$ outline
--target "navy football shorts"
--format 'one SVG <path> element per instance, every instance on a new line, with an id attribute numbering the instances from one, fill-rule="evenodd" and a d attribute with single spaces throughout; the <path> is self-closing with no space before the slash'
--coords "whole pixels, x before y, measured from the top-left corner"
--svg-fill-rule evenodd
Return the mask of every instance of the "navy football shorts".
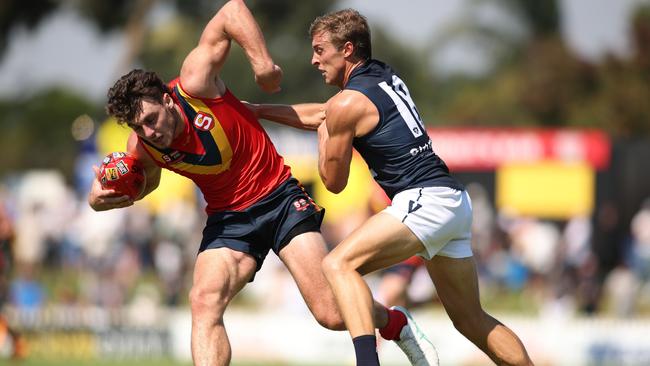
<path id="1" fill-rule="evenodd" d="M 203 232 L 203 238 L 199 249 L 199 253 L 207 249 L 226 247 L 241 252 L 249 254 L 254 257 L 257 263 L 257 272 L 260 269 L 266 256 L 271 248 L 277 254 L 296 236 L 308 232 L 320 232 L 320 227 L 324 214 L 324 209 L 317 206 L 295 178 L 290 178 L 261 200 L 242 211 L 224 211 L 213 214 L 208 217 L 206 226 Z"/>

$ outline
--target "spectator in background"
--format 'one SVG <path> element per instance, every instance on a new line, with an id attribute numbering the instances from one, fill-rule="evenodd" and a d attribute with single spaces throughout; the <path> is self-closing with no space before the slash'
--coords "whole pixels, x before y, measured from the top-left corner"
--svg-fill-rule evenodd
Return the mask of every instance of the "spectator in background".
<path id="1" fill-rule="evenodd" d="M 597 208 L 595 215 L 594 233 L 592 243 L 592 251 L 594 255 L 594 268 L 592 268 L 593 275 L 590 280 L 589 291 L 585 293 L 588 295 L 583 310 L 588 314 L 596 313 L 599 309 L 599 305 L 603 294 L 603 286 L 609 273 L 620 264 L 623 258 L 622 242 L 626 228 L 621 227 L 620 212 L 614 201 L 608 200 L 604 200 Z"/>
<path id="2" fill-rule="evenodd" d="M 647 283 L 650 279 L 650 198 L 646 198 L 642 203 L 639 210 L 632 219 L 631 224 L 631 228 L 632 244 L 628 259 L 634 271 L 640 280 Z"/>
<path id="3" fill-rule="evenodd" d="M 632 218 L 630 226 L 630 244 L 625 257 L 624 265 L 618 267 L 612 272 L 607 280 L 608 289 L 613 298 L 614 309 L 619 316 L 630 316 L 635 314 L 639 306 L 650 304 L 650 198 L 646 198 L 641 204 L 639 209 Z"/>
<path id="4" fill-rule="evenodd" d="M 13 226 L 4 206 L 4 202 L 0 200 L 0 358 L 4 357 L 1 350 L 8 350 L 8 356 L 15 359 L 20 359 L 25 357 L 27 352 L 25 340 L 18 331 L 12 328 L 5 317 L 1 313 L 3 306 L 6 302 L 9 294 L 9 286 L 11 271 L 11 266 L 13 262 L 13 256 L 12 247 L 14 236 Z"/>

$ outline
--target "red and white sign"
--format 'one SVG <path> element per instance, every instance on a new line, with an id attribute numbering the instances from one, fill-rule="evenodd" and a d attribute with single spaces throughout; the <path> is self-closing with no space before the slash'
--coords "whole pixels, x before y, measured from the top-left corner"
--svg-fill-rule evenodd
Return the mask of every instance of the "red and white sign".
<path id="1" fill-rule="evenodd" d="M 609 138 L 604 132 L 593 129 L 532 129 L 500 128 L 428 128 L 428 133 L 432 140 L 433 149 L 453 171 L 486 171 L 493 170 L 499 166 L 508 163 L 516 163 L 537 162 L 545 160 L 555 160 L 571 162 L 586 162 L 596 169 L 601 170 L 607 168 L 610 162 L 611 146 Z"/>

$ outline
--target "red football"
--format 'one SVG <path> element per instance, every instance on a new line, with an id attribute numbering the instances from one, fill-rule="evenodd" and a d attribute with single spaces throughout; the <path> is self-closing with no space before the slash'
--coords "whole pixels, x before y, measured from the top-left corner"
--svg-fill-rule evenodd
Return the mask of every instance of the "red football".
<path id="1" fill-rule="evenodd" d="M 132 155 L 124 152 L 114 152 L 107 155 L 104 159 L 100 168 L 99 175 L 100 183 L 104 189 L 112 189 L 119 193 L 127 195 L 133 199 L 139 197 L 145 188 L 146 178 L 142 164 Z"/>

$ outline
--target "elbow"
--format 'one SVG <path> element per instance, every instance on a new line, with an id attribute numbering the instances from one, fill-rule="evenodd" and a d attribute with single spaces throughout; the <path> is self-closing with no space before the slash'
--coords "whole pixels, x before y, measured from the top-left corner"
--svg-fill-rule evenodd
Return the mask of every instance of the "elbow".
<path id="1" fill-rule="evenodd" d="M 330 181 L 324 180 L 323 182 L 327 190 L 335 194 L 337 194 L 344 190 L 345 187 L 347 182 L 342 182 Z"/>
<path id="2" fill-rule="evenodd" d="M 154 175 L 152 176 L 148 176 L 146 182 L 145 186 L 143 187 L 142 191 L 134 201 L 138 201 L 141 200 L 158 187 L 160 183 L 160 176 L 158 175 Z"/>
<path id="3" fill-rule="evenodd" d="M 154 183 L 150 185 L 147 185 L 138 198 L 138 200 L 140 200 L 147 196 L 150 193 L 157 189 L 159 185 L 159 180 Z"/>
<path id="4" fill-rule="evenodd" d="M 344 190 L 347 185 L 348 181 L 348 174 L 337 174 L 337 170 L 327 170 L 322 167 L 319 171 L 319 174 L 324 185 L 327 190 L 335 194 L 337 194 Z"/>
<path id="5" fill-rule="evenodd" d="M 341 192 L 346 187 L 343 185 L 330 185 L 326 188 L 331 192 L 337 194 Z"/>

